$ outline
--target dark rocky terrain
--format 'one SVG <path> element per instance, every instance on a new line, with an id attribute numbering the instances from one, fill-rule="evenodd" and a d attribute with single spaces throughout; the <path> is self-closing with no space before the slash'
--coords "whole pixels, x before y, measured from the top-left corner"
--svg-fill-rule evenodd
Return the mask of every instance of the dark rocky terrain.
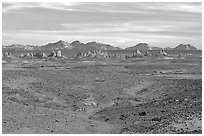
<path id="1" fill-rule="evenodd" d="M 158 51 L 150 51 L 151 56 L 145 56 L 142 50 L 140 56 L 134 51 L 104 51 L 98 50 L 94 51 L 74 52 L 71 56 L 69 52 L 64 50 L 51 52 L 47 51 L 43 57 L 42 51 L 35 50 L 28 53 L 28 51 L 24 52 L 12 51 L 3 52 L 2 61 L 2 130 L 3 134 L 23 133 L 60 134 L 74 133 L 81 134 L 95 134 L 93 133 L 101 134 L 105 133 L 110 134 L 153 134 L 202 134 L 202 60 L 201 51 L 178 51 L 180 52 L 167 51 L 167 56 Z M 25 55 L 24 57 L 18 56 L 21 54 Z"/>

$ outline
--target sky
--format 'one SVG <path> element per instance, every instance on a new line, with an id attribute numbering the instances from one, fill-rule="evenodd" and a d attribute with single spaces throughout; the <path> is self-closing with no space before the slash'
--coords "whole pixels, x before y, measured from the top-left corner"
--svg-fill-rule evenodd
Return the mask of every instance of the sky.
<path id="1" fill-rule="evenodd" d="M 48 43 L 63 40 L 71 43 L 72 41 L 77 40 L 86 43 L 92 41 L 104 43 L 123 48 L 136 45 L 138 43 L 147 43 L 151 46 L 166 47 L 174 47 L 181 43 L 186 44 L 190 44 L 202 50 L 202 7 L 200 2 L 182 2 L 178 3 L 174 2 L 144 2 L 146 3 L 138 2 L 114 2 L 110 3 L 106 2 L 87 3 L 83 2 L 71 3 L 72 2 L 62 3 L 57 3 L 49 2 L 45 3 L 33 2 L 13 2 L 5 3 L 2 3 L 2 39 L 3 45 L 19 44 L 30 45 L 44 45 Z"/>

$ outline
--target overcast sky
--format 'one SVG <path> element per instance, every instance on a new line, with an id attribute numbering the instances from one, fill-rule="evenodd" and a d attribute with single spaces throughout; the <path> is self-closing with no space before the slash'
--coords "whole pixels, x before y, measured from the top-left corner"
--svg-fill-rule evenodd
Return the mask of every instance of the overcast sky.
<path id="1" fill-rule="evenodd" d="M 3 45 L 9 45 L 14 43 L 23 44 L 41 45 L 46 44 L 49 42 L 55 42 L 59 40 L 63 40 L 69 42 L 76 40 L 83 42 L 95 41 L 104 43 L 108 43 L 114 46 L 118 46 L 123 48 L 135 45 L 140 42 L 145 42 L 152 46 L 167 47 L 174 47 L 181 43 L 188 43 L 200 49 L 202 48 L 202 8 L 201 3 L 143 3 L 139 2 L 131 3 L 89 3 L 23 3 L 2 3 L 3 33 L 2 32 L 3 40 Z"/>

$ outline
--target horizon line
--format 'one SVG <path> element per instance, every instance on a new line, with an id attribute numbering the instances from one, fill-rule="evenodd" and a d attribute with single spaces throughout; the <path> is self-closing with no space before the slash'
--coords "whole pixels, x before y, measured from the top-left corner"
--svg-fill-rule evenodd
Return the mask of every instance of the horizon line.
<path id="1" fill-rule="evenodd" d="M 39 46 L 37 47 L 42 46 L 44 46 L 51 43 L 56 43 L 62 41 L 62 42 L 66 42 L 70 44 L 73 42 L 78 41 L 81 43 L 85 44 L 93 42 L 104 44 L 105 44 L 118 48 L 116 47 L 123 49 L 124 49 L 135 46 L 141 43 L 145 44 L 144 43 L 151 47 L 157 47 L 165 49 L 168 48 L 173 48 L 177 47 L 177 46 L 182 44 L 185 45 L 189 45 L 194 47 L 194 46 L 189 43 L 180 43 L 176 45 L 175 46 L 175 47 L 170 46 L 172 47 L 167 47 L 153 46 L 150 45 L 146 42 L 138 42 L 135 44 L 131 46 L 124 47 L 124 48 L 117 46 L 115 46 L 109 43 L 105 43 L 99 42 L 92 40 L 94 41 L 90 41 L 85 43 L 78 40 L 74 40 L 71 42 L 70 42 L 60 39 L 60 40 L 55 41 L 57 42 L 48 42 L 45 44 L 36 45 L 34 44 L 24 44 L 18 43 L 8 44 L 10 45 L 6 44 L 8 45 L 3 44 L 3 40 L 2 43 L 2 47 L 5 46 L 9 46 L 17 44 L 17 45 L 28 46 Z M 201 49 L 196 47 L 195 48 L 199 50 L 202 50 L 202 47 Z M 116 41 L 115 43 L 117 43 Z"/>

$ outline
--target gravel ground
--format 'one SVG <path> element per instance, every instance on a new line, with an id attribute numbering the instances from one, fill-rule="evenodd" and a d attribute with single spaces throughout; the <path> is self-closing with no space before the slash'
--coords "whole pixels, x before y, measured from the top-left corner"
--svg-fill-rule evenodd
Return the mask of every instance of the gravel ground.
<path id="1" fill-rule="evenodd" d="M 202 133 L 202 81 L 201 77 L 202 73 L 200 61 L 187 61 L 181 62 L 165 60 L 154 61 L 154 63 L 147 61 L 139 61 L 121 60 L 109 61 L 111 60 L 85 62 L 79 61 L 46 61 L 32 60 L 32 63 L 22 63 L 18 64 L 11 62 L 3 65 L 2 80 L 2 130 L 4 134 L 19 133 L 47 133 L 52 134 L 68 133 L 81 134 L 86 133 L 90 134 L 95 133 L 99 134 L 106 133 L 143 133 L 147 134 L 152 133 L 174 133 L 178 134 L 183 133 Z"/>

